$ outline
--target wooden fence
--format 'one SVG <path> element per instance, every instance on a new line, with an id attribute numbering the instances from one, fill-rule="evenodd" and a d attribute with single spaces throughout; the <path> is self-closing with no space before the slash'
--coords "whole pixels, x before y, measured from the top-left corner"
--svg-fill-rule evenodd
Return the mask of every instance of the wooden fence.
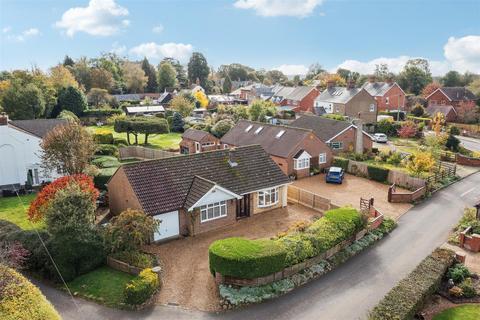
<path id="1" fill-rule="evenodd" d="M 395 203 L 410 203 L 415 201 L 423 197 L 426 193 L 426 186 L 421 187 L 416 190 L 412 192 L 397 192 L 396 189 L 396 185 L 394 184 L 389 187 L 388 194 L 388 202 Z"/>
<path id="2" fill-rule="evenodd" d="M 318 211 L 323 212 L 332 209 L 340 207 L 332 203 L 331 200 L 306 190 L 299 188 L 295 186 L 289 185 L 287 191 L 287 197 L 289 202 L 294 203 L 300 204 Z"/>
<path id="3" fill-rule="evenodd" d="M 178 154 L 172 152 L 161 150 L 149 148 L 138 146 L 128 146 L 119 148 L 119 156 L 120 160 L 130 159 L 134 158 L 139 159 L 159 159 L 177 156 Z"/>
<path id="4" fill-rule="evenodd" d="M 434 169 L 433 173 L 429 175 L 426 179 L 426 184 L 429 191 L 435 190 L 437 188 L 437 184 L 448 178 L 450 178 L 455 177 L 456 173 L 456 164 L 447 162 L 439 161 Z"/>

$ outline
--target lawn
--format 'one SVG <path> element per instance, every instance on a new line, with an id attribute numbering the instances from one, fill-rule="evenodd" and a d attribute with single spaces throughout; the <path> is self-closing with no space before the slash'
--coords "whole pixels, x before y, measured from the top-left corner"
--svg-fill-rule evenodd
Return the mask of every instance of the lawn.
<path id="1" fill-rule="evenodd" d="M 153 148 L 164 149 L 178 149 L 181 138 L 181 133 L 176 133 L 172 132 L 167 134 L 155 134 L 149 135 L 148 142 L 150 143 L 147 145 Z M 112 125 L 108 125 L 100 126 L 93 125 L 88 127 L 92 132 L 104 131 L 108 131 L 112 132 L 115 138 L 121 138 L 126 139 L 127 136 L 126 133 L 119 133 L 115 132 Z M 138 139 L 139 144 L 143 144 L 144 138 L 144 134 L 139 134 Z M 131 134 L 131 141 L 133 144 L 134 138 Z"/>
<path id="2" fill-rule="evenodd" d="M 136 276 L 134 276 L 123 272 L 118 271 L 106 266 L 105 266 L 78 277 L 67 284 L 72 293 L 95 301 L 111 307 L 118 307 L 122 306 L 124 302 L 123 293 L 125 285 Z"/>
<path id="3" fill-rule="evenodd" d="M 27 218 L 27 211 L 30 203 L 36 198 L 36 194 L 31 194 L 29 195 L 23 195 L 19 197 L 10 197 L 0 198 L 0 219 L 9 221 L 17 225 L 25 230 L 34 229 L 39 229 L 44 228 L 44 222 L 42 221 L 35 223 L 31 223 Z"/>
<path id="4" fill-rule="evenodd" d="M 397 151 L 402 152 L 413 154 L 414 154 L 419 150 L 420 146 L 420 139 L 409 139 L 403 138 L 391 137 L 390 140 L 391 144 L 395 146 Z"/>
<path id="5" fill-rule="evenodd" d="M 480 304 L 466 304 L 468 305 L 463 305 L 445 310 L 435 316 L 434 316 L 433 320 L 475 320 L 480 319 Z"/>

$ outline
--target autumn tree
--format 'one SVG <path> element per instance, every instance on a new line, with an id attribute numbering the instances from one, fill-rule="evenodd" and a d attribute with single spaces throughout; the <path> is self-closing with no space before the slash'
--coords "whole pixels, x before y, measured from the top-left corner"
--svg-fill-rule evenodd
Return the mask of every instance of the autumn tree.
<path id="1" fill-rule="evenodd" d="M 103 89 L 109 91 L 113 88 L 114 84 L 114 80 L 112 75 L 111 72 L 105 69 L 96 67 L 98 68 L 92 68 L 90 71 L 91 82 L 90 83 L 91 88 L 98 88 Z"/>
<path id="2" fill-rule="evenodd" d="M 68 68 L 62 65 L 58 65 L 50 69 L 49 81 L 50 81 L 57 92 L 64 88 L 70 87 L 79 88 L 79 85 L 75 78 Z"/>
<path id="3" fill-rule="evenodd" d="M 82 57 L 76 62 L 72 68 L 72 72 L 76 80 L 83 89 L 88 92 L 90 90 L 92 81 L 91 72 L 91 68 L 88 61 L 86 57 Z"/>
<path id="4" fill-rule="evenodd" d="M 270 70 L 265 73 L 265 79 L 267 79 L 273 84 L 282 84 L 289 80 L 288 79 L 281 71 L 277 70 Z"/>
<path id="5" fill-rule="evenodd" d="M 109 95 L 107 90 L 98 88 L 92 88 L 88 94 L 87 95 L 87 99 L 88 103 L 97 107 L 100 105 L 104 105 L 108 103 L 108 102 L 111 98 L 111 96 Z"/>
<path id="6" fill-rule="evenodd" d="M 407 165 L 407 169 L 412 175 L 417 176 L 421 176 L 424 172 L 428 172 L 429 171 L 433 168 L 435 164 L 435 160 L 431 153 L 427 152 L 419 152 L 413 155 L 412 155 L 410 160 L 408 161 Z"/>
<path id="7" fill-rule="evenodd" d="M 173 58 L 172 58 L 167 57 L 162 60 L 162 62 L 167 62 L 171 64 L 175 69 L 176 73 L 176 77 L 178 85 L 181 88 L 187 88 L 188 86 L 188 79 L 186 71 L 183 65 L 177 60 Z"/>
<path id="8" fill-rule="evenodd" d="M 141 67 L 147 77 L 148 78 L 147 83 L 144 89 L 145 92 L 153 93 L 158 91 L 157 75 L 156 72 L 155 67 L 149 63 L 148 59 L 146 57 L 142 60 Z"/>
<path id="9" fill-rule="evenodd" d="M 412 138 L 416 136 L 418 132 L 418 129 L 416 124 L 412 121 L 405 121 L 401 126 L 399 130 L 398 131 L 398 136 L 402 138 Z"/>
<path id="10" fill-rule="evenodd" d="M 271 116 L 275 115 L 276 109 L 275 105 L 271 102 L 258 99 L 254 101 L 253 101 L 248 110 L 250 120 L 263 122 L 264 121 L 266 116 Z"/>
<path id="11" fill-rule="evenodd" d="M 91 135 L 86 128 L 75 122 L 70 122 L 58 126 L 51 130 L 43 139 L 40 145 L 42 150 L 42 165 L 46 171 L 54 171 L 58 169 L 62 172 L 69 175 L 83 173 L 90 161 L 95 151 L 96 147 Z"/>
<path id="12" fill-rule="evenodd" d="M 188 79 L 191 85 L 192 84 L 196 83 L 198 78 L 199 83 L 203 88 L 207 88 L 208 86 L 207 82 L 210 71 L 207 61 L 203 54 L 197 52 L 193 52 L 188 64 L 187 68 L 188 72 Z"/>
<path id="13" fill-rule="evenodd" d="M 425 98 L 435 91 L 436 90 L 441 87 L 441 84 L 435 81 L 426 85 L 424 89 L 422 91 L 422 96 Z"/>
<path id="14" fill-rule="evenodd" d="M 129 62 L 124 62 L 122 66 L 123 75 L 125 80 L 126 85 L 128 90 L 133 93 L 142 92 L 148 81 L 148 78 L 145 73 L 139 65 L 135 63 Z"/>
<path id="15" fill-rule="evenodd" d="M 170 108 L 178 112 L 182 115 L 183 118 L 190 116 L 194 108 L 194 104 L 189 100 L 183 96 L 179 95 L 176 95 L 170 102 Z"/>
<path id="16" fill-rule="evenodd" d="M 196 100 L 197 107 L 201 108 L 205 108 L 208 106 L 209 102 L 208 98 L 203 91 L 199 90 L 200 91 L 195 92 L 194 96 Z"/>
<path id="17" fill-rule="evenodd" d="M 444 126 L 445 122 L 445 117 L 443 113 L 439 112 L 435 113 L 432 120 L 432 126 L 437 137 L 440 135 L 442 127 Z"/>
<path id="18" fill-rule="evenodd" d="M 319 63 L 315 63 L 311 65 L 310 65 L 308 69 L 308 71 L 305 77 L 305 80 L 310 80 L 317 79 L 318 76 L 326 71 Z"/>
<path id="19" fill-rule="evenodd" d="M 163 92 L 166 88 L 170 88 L 175 87 L 177 83 L 177 79 L 176 78 L 177 74 L 175 69 L 170 62 L 164 61 L 163 61 L 159 64 L 158 69 L 158 85 L 160 92 Z"/>

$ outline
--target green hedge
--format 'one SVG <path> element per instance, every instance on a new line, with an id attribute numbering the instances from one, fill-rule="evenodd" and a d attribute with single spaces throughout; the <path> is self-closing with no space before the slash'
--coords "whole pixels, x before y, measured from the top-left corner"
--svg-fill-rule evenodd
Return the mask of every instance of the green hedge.
<path id="1" fill-rule="evenodd" d="M 447 270 L 452 264 L 454 260 L 454 252 L 446 249 L 436 249 L 433 253 L 426 258 L 405 278 L 399 282 L 397 286 L 392 289 L 373 310 L 370 314 L 369 319 L 374 320 L 402 320 L 413 319 L 415 314 L 422 308 L 425 302 L 432 294 L 438 290 L 442 278 Z"/>
<path id="2" fill-rule="evenodd" d="M 113 140 L 113 144 L 117 145 L 118 146 L 127 146 L 128 144 L 127 140 L 124 138 L 114 138 Z"/>
<path id="3" fill-rule="evenodd" d="M 116 145 L 110 144 L 98 144 L 95 153 L 95 155 L 103 155 L 114 156 L 118 155 L 118 148 Z"/>
<path id="4" fill-rule="evenodd" d="M 119 115 L 123 114 L 123 111 L 119 109 L 88 109 L 83 111 L 83 116 L 90 117 L 106 117 L 114 115 Z"/>
<path id="5" fill-rule="evenodd" d="M 209 257 L 210 271 L 214 274 L 218 271 L 221 275 L 250 279 L 268 275 L 283 269 L 286 255 L 286 251 L 282 246 L 271 240 L 265 239 L 251 240 L 235 237 L 214 241 L 209 248 Z"/>
<path id="6" fill-rule="evenodd" d="M 125 286 L 124 291 L 124 295 L 125 303 L 132 305 L 139 305 L 147 301 L 157 290 L 159 286 L 160 282 L 157 274 L 150 269 L 144 269 L 139 275 L 138 277 L 132 280 Z"/>
<path id="7" fill-rule="evenodd" d="M 113 168 L 105 168 L 100 170 L 100 174 L 94 177 L 94 183 L 96 188 L 102 190 L 106 190 L 106 184 L 114 173 L 115 173 L 117 169 L 116 167 L 111 167 Z"/>
<path id="8" fill-rule="evenodd" d="M 114 140 L 113 133 L 109 132 L 103 132 L 99 133 L 95 133 L 94 136 L 93 134 L 94 140 L 97 144 L 113 144 Z"/>
<path id="9" fill-rule="evenodd" d="M 349 159 L 338 157 L 334 157 L 332 164 L 332 166 L 339 167 L 346 171 L 348 168 Z"/>
<path id="10" fill-rule="evenodd" d="M 112 156 L 97 156 L 99 157 L 95 157 L 91 162 L 91 163 L 99 168 L 108 168 L 119 167 L 121 164 L 116 157 Z"/>
<path id="11" fill-rule="evenodd" d="M 388 181 L 388 179 L 389 169 L 379 167 L 368 165 L 367 169 L 368 171 L 369 178 L 376 181 L 381 182 L 383 183 Z"/>

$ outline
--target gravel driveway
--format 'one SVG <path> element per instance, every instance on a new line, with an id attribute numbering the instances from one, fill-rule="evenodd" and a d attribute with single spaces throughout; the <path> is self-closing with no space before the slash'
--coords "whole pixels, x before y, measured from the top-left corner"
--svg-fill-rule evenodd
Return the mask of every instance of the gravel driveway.
<path id="1" fill-rule="evenodd" d="M 148 246 L 146 250 L 157 255 L 162 264 L 162 280 L 163 284 L 156 303 L 164 305 L 174 305 L 206 311 L 216 311 L 219 307 L 218 289 L 208 267 L 208 247 L 214 240 L 235 236 L 253 239 L 275 236 L 279 231 L 284 231 L 296 221 L 310 221 L 315 216 L 319 216 L 319 213 L 305 207 L 297 205 L 290 205 L 286 208 L 274 210 L 255 215 L 246 219 L 239 220 L 236 224 L 192 237 L 188 237 L 161 244 Z"/>

